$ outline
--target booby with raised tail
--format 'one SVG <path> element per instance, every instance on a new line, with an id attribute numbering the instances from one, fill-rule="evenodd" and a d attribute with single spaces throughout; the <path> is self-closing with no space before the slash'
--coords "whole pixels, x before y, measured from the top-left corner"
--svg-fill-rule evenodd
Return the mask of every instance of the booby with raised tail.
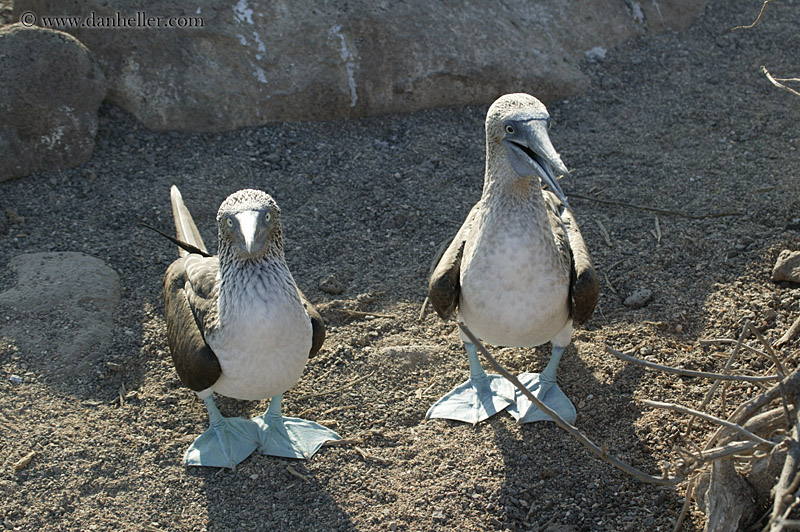
<path id="1" fill-rule="evenodd" d="M 550 361 L 542 373 L 524 373 L 518 377 L 525 386 L 568 421 L 574 422 L 576 413 L 573 405 L 556 383 L 556 370 L 564 349 L 571 340 L 573 325 L 583 323 L 593 312 L 599 293 L 598 279 L 576 221 L 556 176 L 568 172 L 551 143 L 548 133 L 550 118 L 545 106 L 533 96 L 519 93 L 502 96 L 491 105 L 486 118 L 486 165 L 482 197 L 472 209 L 457 234 L 437 260 L 429 280 L 429 299 L 442 319 L 449 319 L 457 310 L 459 319 L 481 340 L 500 346 L 531 347 L 551 342 L 553 347 Z M 470 378 L 431 406 L 426 417 L 452 419 L 475 424 L 506 408 L 521 423 L 550 419 L 500 375 L 486 375 L 478 359 L 475 346 L 462 334 L 470 365 Z"/>
<path id="2" fill-rule="evenodd" d="M 171 199 L 180 257 L 168 267 L 163 285 L 168 342 L 174 364 L 181 381 L 203 400 L 210 415 L 210 428 L 198 437 L 185 453 L 183 464 L 233 468 L 257 449 L 264 454 L 294 458 L 310 458 L 326 441 L 340 439 L 336 433 L 313 422 L 282 416 L 281 395 L 293 386 L 299 378 L 308 359 L 319 351 L 325 338 L 325 326 L 320 316 L 297 287 L 284 259 L 279 207 L 271 196 L 261 191 L 246 189 L 231 194 L 221 205 L 216 218 L 219 241 L 218 255 L 210 256 L 177 187 L 171 188 Z M 214 403 L 213 392 L 236 399 L 249 400 L 271 399 L 268 410 L 262 415 L 251 419 L 223 417 Z"/>

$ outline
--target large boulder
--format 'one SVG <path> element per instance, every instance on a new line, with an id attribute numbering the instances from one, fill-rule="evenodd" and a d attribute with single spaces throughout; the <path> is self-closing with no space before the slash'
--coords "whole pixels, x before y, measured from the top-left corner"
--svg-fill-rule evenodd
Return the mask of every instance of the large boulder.
<path id="1" fill-rule="evenodd" d="M 504 92 L 527 91 L 546 101 L 567 97 L 586 90 L 589 82 L 577 65 L 596 47 L 610 48 L 627 38 L 644 32 L 686 27 L 707 2 L 700 0 L 661 0 L 657 2 L 590 0 L 580 3 L 545 0 L 535 2 L 429 1 L 352 0 L 348 2 L 314 2 L 310 0 L 226 0 L 211 5 L 187 0 L 15 0 L 14 18 L 37 16 L 37 24 L 53 24 L 44 16 L 65 15 L 78 16 L 84 27 L 61 27 L 78 37 L 96 54 L 110 82 L 108 99 L 126 109 L 151 129 L 215 131 L 287 120 L 322 120 L 415 110 L 443 105 L 488 104 Z"/>
<path id="2" fill-rule="evenodd" d="M 0 181 L 26 175 L 36 169 L 50 170 L 77 165 L 87 160 L 91 155 L 98 123 L 97 110 L 105 95 L 107 83 L 98 63 L 84 45 L 68 33 L 13 23 L 0 29 L 0 132 Z"/>
<path id="3" fill-rule="evenodd" d="M 94 375 L 108 354 L 114 331 L 114 314 L 121 300 L 120 280 L 116 272 L 101 260 L 81 253 L 71 252 L 31 253 L 14 257 L 7 266 L 16 273 L 17 281 L 15 285 L 0 293 L 0 354 L 9 357 L 15 353 L 25 367 L 39 376 L 64 388 L 70 388 L 75 380 L 85 380 Z"/>

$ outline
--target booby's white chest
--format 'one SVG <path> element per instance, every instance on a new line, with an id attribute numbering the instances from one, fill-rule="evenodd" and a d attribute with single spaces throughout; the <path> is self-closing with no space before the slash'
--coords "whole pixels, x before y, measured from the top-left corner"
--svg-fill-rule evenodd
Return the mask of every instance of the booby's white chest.
<path id="1" fill-rule="evenodd" d="M 484 208 L 465 244 L 460 276 L 461 290 L 459 304 L 460 317 L 477 336 L 489 343 L 506 346 L 529 347 L 543 344 L 551 340 L 569 325 L 569 273 L 555 243 L 546 213 L 540 213 L 493 208 L 491 203 Z"/>
<path id="2" fill-rule="evenodd" d="M 219 360 L 222 372 L 221 376 L 213 386 L 213 390 L 223 395 L 238 399 L 252 400 L 268 398 L 283 393 L 293 386 L 301 375 L 308 358 L 312 342 L 312 329 L 310 319 L 296 293 L 292 293 L 293 286 L 276 286 L 273 279 L 255 278 L 249 286 L 237 287 L 237 297 L 227 298 L 224 286 L 220 294 L 220 323 L 224 324 L 207 341 Z"/>

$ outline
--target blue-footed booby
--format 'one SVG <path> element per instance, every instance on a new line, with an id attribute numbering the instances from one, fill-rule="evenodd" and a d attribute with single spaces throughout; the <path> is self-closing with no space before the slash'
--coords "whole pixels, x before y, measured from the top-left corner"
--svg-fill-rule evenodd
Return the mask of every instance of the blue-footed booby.
<path id="1" fill-rule="evenodd" d="M 194 441 L 184 455 L 183 464 L 233 468 L 257 449 L 264 454 L 294 458 L 310 458 L 325 441 L 340 439 L 336 433 L 313 422 L 282 416 L 281 397 L 299 378 L 308 359 L 319 351 L 325 338 L 325 325 L 320 316 L 297 287 L 284 259 L 279 207 L 271 196 L 261 191 L 246 189 L 231 194 L 221 205 L 216 217 L 219 242 L 218 256 L 210 255 L 177 187 L 171 188 L 171 199 L 180 257 L 167 268 L 163 286 L 168 342 L 174 364 L 181 381 L 203 400 L 210 415 L 210 427 Z M 214 392 L 236 399 L 251 400 L 272 399 L 264 415 L 249 419 L 223 417 L 213 401 Z"/>
<path id="2" fill-rule="evenodd" d="M 457 310 L 459 319 L 481 340 L 500 346 L 531 347 L 552 342 L 552 357 L 542 373 L 524 373 L 518 377 L 528 389 L 572 424 L 577 416 L 574 407 L 556 383 L 556 372 L 563 350 L 570 342 L 574 323 L 582 323 L 592 314 L 599 292 L 597 276 L 566 197 L 555 176 L 569 172 L 551 143 L 548 133 L 550 118 L 545 106 L 533 96 L 520 93 L 502 96 L 491 105 L 486 116 L 486 165 L 482 197 L 472 209 L 457 234 L 437 259 L 429 280 L 429 299 L 442 319 L 449 319 Z M 431 406 L 425 417 L 451 419 L 476 423 L 506 409 L 521 423 L 550 419 L 500 375 L 486 375 L 478 359 L 475 346 L 461 333 L 469 359 L 470 378 Z"/>

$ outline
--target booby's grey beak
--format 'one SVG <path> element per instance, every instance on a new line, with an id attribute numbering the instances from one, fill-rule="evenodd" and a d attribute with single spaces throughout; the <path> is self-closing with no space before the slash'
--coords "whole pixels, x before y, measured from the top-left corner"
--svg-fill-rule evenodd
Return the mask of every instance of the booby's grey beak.
<path id="1" fill-rule="evenodd" d="M 539 118 L 513 122 L 513 133 L 507 130 L 507 135 L 504 141 L 508 157 L 515 172 L 521 177 L 538 176 L 561 201 L 565 206 L 570 207 L 567 199 L 557 180 L 557 175 L 568 175 L 568 170 L 552 145 L 547 132 L 547 120 Z"/>
<path id="2" fill-rule="evenodd" d="M 266 227 L 261 222 L 261 213 L 258 211 L 245 211 L 234 215 L 238 225 L 238 231 L 236 235 L 237 243 L 246 254 L 251 255 L 263 248 L 266 237 Z"/>

